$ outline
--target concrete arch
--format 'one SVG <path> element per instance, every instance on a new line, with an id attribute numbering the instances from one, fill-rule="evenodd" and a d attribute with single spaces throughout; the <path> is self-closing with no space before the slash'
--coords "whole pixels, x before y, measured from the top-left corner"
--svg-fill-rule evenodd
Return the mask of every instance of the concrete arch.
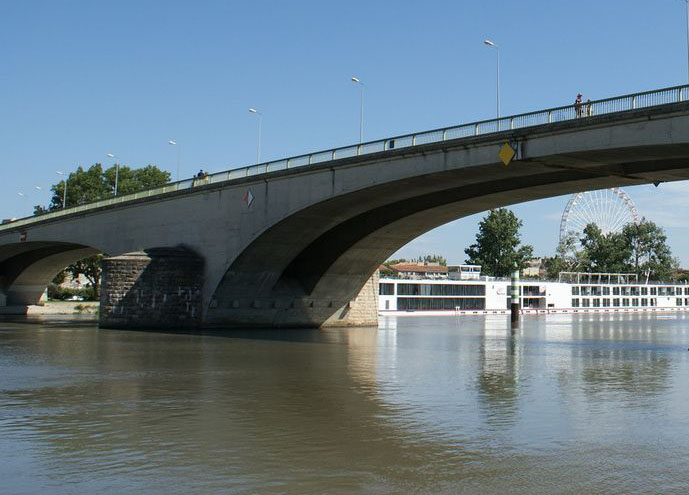
<path id="1" fill-rule="evenodd" d="M 62 270 L 69 265 L 81 259 L 102 252 L 95 248 L 76 244 L 55 242 L 29 242 L 25 243 L 0 246 L 0 289 L 6 300 L 5 306 L 20 307 L 36 304 L 52 279 Z"/>
<path id="2" fill-rule="evenodd" d="M 687 146 L 683 145 L 672 151 L 666 146 L 657 148 L 605 150 L 606 159 L 597 158 L 595 166 L 572 168 L 559 165 L 560 156 L 542 160 L 527 174 L 504 173 L 504 177 L 496 176 L 494 164 L 474 168 L 471 180 L 460 170 L 449 169 L 436 174 L 422 175 L 360 190 L 315 204 L 291 215 L 263 232 L 234 260 L 217 288 L 208 312 L 209 320 L 228 320 L 233 313 L 243 320 L 249 319 L 262 326 L 320 325 L 356 295 L 378 266 L 394 252 L 418 236 L 443 224 L 487 209 L 586 190 L 683 178 L 687 173 Z M 591 156 L 569 154 L 568 159 L 592 162 Z M 648 159 L 663 154 L 663 160 Z M 666 156 L 671 152 L 679 156 Z"/>

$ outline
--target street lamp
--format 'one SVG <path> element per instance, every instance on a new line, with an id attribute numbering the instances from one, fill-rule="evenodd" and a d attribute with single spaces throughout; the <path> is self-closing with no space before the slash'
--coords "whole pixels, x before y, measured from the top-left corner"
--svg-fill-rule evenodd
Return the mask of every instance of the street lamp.
<path id="1" fill-rule="evenodd" d="M 353 76 L 351 79 L 352 82 L 360 86 L 360 143 L 364 142 L 363 141 L 364 125 L 364 85 L 359 78 Z"/>
<path id="2" fill-rule="evenodd" d="M 114 196 L 116 197 L 118 193 L 118 185 L 119 167 L 119 163 L 115 163 L 116 169 L 116 173 L 114 191 Z M 111 153 L 107 153 L 107 156 L 112 159 L 115 159 L 116 157 L 115 155 Z"/>
<path id="3" fill-rule="evenodd" d="M 260 163 L 261 141 L 262 127 L 262 123 L 263 113 L 258 111 L 254 108 L 248 108 L 248 112 L 257 115 L 258 119 L 258 126 L 257 149 L 257 156 L 256 163 L 258 164 Z"/>
<path id="4" fill-rule="evenodd" d="M 173 146 L 177 146 L 177 171 L 176 180 L 179 181 L 180 179 L 180 163 L 181 147 L 180 145 L 179 147 L 177 142 L 173 140 L 168 140 L 168 144 Z"/>
<path id="5" fill-rule="evenodd" d="M 60 171 L 56 171 L 56 174 L 63 176 L 64 185 L 63 196 L 63 211 L 66 207 L 67 191 L 67 177 L 64 173 Z"/>
<path id="6" fill-rule="evenodd" d="M 483 43 L 487 46 L 496 50 L 497 59 L 496 74 L 496 96 L 497 118 L 499 121 L 500 117 L 500 53 L 499 46 L 490 40 L 486 39 Z"/>

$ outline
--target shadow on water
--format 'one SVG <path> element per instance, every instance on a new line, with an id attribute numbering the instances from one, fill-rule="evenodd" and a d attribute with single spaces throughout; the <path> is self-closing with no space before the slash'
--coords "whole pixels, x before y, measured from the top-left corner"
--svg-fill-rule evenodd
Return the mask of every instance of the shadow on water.
<path id="1" fill-rule="evenodd" d="M 343 331 L 359 332 L 364 331 L 375 331 L 378 327 L 339 327 L 317 328 L 259 328 L 243 329 L 239 328 L 187 329 L 137 329 L 103 329 L 97 328 L 97 316 L 91 315 L 78 315 L 38 315 L 34 316 L 12 315 L 6 315 L 0 316 L 0 331 L 3 324 L 13 324 L 39 326 L 45 328 L 87 328 L 101 331 L 161 335 L 181 335 L 203 337 L 213 337 L 233 339 L 264 340 L 306 342 L 326 342 L 343 335 Z"/>

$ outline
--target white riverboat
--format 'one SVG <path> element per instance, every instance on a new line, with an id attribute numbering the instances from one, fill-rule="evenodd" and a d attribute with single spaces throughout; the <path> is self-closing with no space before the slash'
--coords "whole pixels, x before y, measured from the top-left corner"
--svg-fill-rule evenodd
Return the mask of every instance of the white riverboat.
<path id="1" fill-rule="evenodd" d="M 562 272 L 557 282 L 534 279 L 524 279 L 519 282 L 520 306 L 522 313 L 607 313 L 689 311 L 689 285 L 666 282 L 640 282 L 635 274 Z M 459 265 L 448 268 L 447 279 L 381 277 L 379 281 L 379 313 L 402 315 L 465 315 L 510 314 L 510 280 L 481 276 L 473 265 Z"/>

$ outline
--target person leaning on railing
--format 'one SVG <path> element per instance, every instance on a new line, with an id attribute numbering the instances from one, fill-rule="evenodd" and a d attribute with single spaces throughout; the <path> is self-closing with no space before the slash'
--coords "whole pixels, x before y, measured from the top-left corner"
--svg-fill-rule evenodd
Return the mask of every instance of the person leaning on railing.
<path id="1" fill-rule="evenodd" d="M 200 169 L 198 173 L 196 175 L 193 180 L 193 186 L 195 186 L 205 184 L 208 182 L 208 174 L 207 172 Z"/>

